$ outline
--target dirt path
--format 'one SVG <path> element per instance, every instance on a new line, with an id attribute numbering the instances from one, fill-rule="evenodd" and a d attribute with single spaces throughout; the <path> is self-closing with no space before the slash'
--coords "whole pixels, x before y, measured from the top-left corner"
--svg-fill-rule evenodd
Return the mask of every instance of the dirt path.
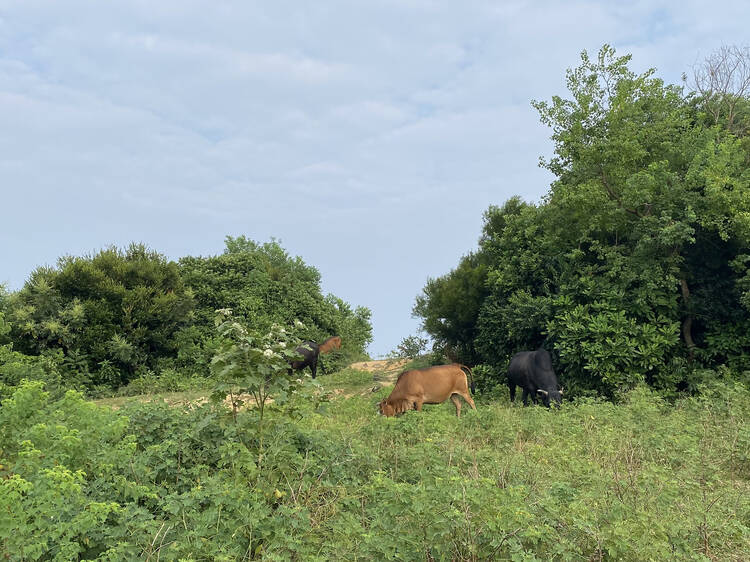
<path id="1" fill-rule="evenodd" d="M 403 367 L 408 363 L 408 359 L 382 359 L 353 363 L 348 368 L 367 372 L 372 374 L 372 384 L 363 389 L 357 389 L 329 388 L 328 391 L 339 397 L 347 398 L 357 395 L 367 395 L 377 391 L 381 388 L 395 384 L 398 375 L 403 371 Z M 147 402 L 154 400 L 164 401 L 172 405 L 187 405 L 194 406 L 202 404 L 208 401 L 208 397 L 201 391 L 165 393 L 157 395 L 146 395 L 135 397 L 119 397 L 94 400 L 95 403 L 108 406 L 114 409 L 118 409 L 128 400 L 135 399 Z M 250 394 L 242 394 L 234 397 L 243 401 L 246 406 L 255 402 Z M 231 400 L 229 396 L 223 401 L 231 409 Z M 268 403 L 274 402 L 271 398 Z"/>
<path id="2" fill-rule="evenodd" d="M 369 372 L 373 373 L 373 379 L 382 386 L 395 383 L 397 376 L 403 369 L 408 360 L 404 359 L 385 359 L 381 360 L 372 360 L 350 364 L 350 368 Z"/>

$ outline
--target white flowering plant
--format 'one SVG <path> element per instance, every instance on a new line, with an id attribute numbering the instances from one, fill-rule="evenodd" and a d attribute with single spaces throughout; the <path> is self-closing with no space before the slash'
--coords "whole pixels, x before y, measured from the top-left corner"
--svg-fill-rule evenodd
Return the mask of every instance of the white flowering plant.
<path id="1" fill-rule="evenodd" d="M 245 403 L 257 414 L 259 430 L 262 434 L 263 416 L 267 405 L 272 401 L 277 406 L 284 406 L 293 394 L 298 392 L 306 385 L 312 385 L 310 375 L 290 374 L 290 361 L 300 358 L 295 350 L 300 341 L 283 327 L 275 324 L 265 333 L 251 329 L 233 317 L 230 309 L 217 310 L 216 325 L 222 341 L 211 362 L 211 371 L 216 382 L 211 396 L 217 403 L 229 399 L 231 403 L 233 416 L 236 422 L 238 409 Z"/>

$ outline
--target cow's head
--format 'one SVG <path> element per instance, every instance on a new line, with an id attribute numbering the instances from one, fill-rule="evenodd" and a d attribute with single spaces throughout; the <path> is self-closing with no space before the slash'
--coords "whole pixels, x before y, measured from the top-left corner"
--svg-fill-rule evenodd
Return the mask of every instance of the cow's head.
<path id="1" fill-rule="evenodd" d="M 556 407 L 560 407 L 562 400 L 563 390 L 561 387 L 559 390 L 555 390 L 549 391 L 542 389 L 538 389 L 537 392 L 538 397 L 541 399 L 545 406 L 549 408 L 552 402 Z"/>
<path id="2" fill-rule="evenodd" d="M 395 409 L 393 405 L 387 403 L 387 400 L 383 400 L 378 405 L 380 414 L 387 417 L 393 417 L 396 413 Z"/>

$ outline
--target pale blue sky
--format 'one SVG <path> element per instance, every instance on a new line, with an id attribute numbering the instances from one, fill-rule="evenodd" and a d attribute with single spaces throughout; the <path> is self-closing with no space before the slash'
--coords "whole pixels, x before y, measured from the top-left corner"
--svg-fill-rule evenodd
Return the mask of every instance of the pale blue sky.
<path id="1" fill-rule="evenodd" d="M 477 243 L 483 210 L 516 194 L 535 202 L 547 191 L 551 177 L 537 166 L 539 155 L 548 155 L 552 146 L 529 101 L 564 93 L 565 68 L 576 65 L 581 49 L 596 52 L 604 42 L 632 55 L 635 70 L 656 66 L 661 77 L 676 83 L 693 64 L 722 44 L 748 44 L 748 2 L 686 2 L 501 1 L 484 2 L 388 1 L 249 2 L 164 0 L 131 2 L 0 0 L 0 281 L 18 289 L 35 266 L 54 263 L 60 255 L 88 253 L 107 245 L 141 241 L 172 258 L 220 253 L 225 235 L 280 239 L 285 249 L 321 270 L 324 290 L 372 309 L 375 340 L 369 351 L 383 355 L 418 327 L 410 308 L 428 277 L 447 273 Z"/>

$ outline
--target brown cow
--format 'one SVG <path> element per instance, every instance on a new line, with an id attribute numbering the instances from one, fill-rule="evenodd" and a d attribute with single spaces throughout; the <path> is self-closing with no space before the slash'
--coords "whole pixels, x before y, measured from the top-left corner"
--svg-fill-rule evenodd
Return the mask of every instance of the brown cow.
<path id="1" fill-rule="evenodd" d="M 324 354 L 329 352 L 335 349 L 340 349 L 342 344 L 341 336 L 333 336 L 328 338 L 323 342 L 319 344 L 319 353 Z"/>
<path id="2" fill-rule="evenodd" d="M 474 402 L 468 391 L 467 376 L 463 369 L 471 376 L 471 369 L 459 364 L 452 364 L 405 371 L 399 375 L 395 386 L 389 397 L 379 403 L 380 414 L 390 417 L 414 408 L 420 412 L 423 404 L 434 404 L 441 403 L 450 397 L 456 408 L 456 415 L 460 417 L 461 404 L 458 396 L 462 396 L 472 409 L 476 409 Z M 472 378 L 472 392 L 474 391 L 473 376 Z"/>

